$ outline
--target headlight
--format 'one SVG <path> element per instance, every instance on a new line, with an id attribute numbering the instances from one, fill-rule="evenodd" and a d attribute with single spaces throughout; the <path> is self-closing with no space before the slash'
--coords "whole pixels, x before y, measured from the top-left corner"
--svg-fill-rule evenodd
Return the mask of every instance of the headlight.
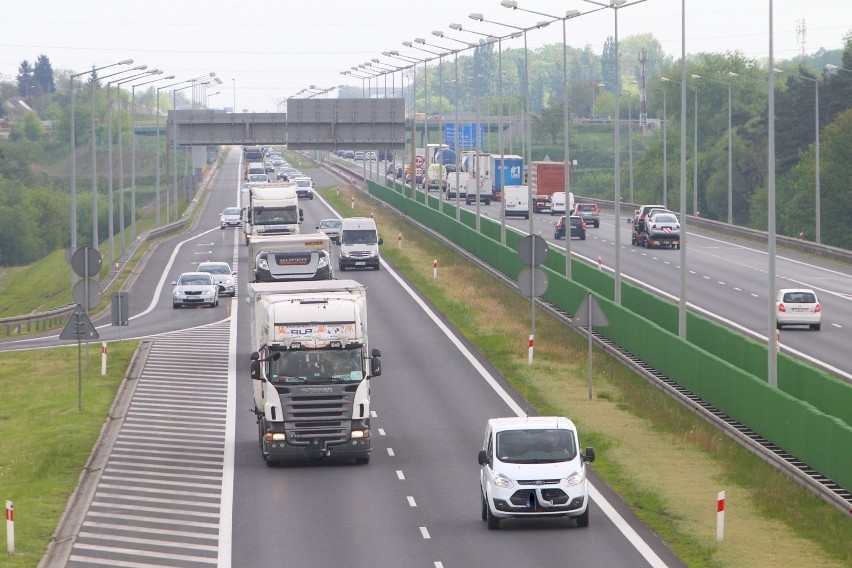
<path id="1" fill-rule="evenodd" d="M 349 252 L 347 251 L 341 250 L 340 252 L 340 256 L 343 258 L 348 258 L 349 256 Z"/>
<path id="2" fill-rule="evenodd" d="M 227 286 L 230 286 L 234 284 L 233 278 L 229 277 L 224 280 L 224 284 Z"/>
<path id="3" fill-rule="evenodd" d="M 286 439 L 286 437 L 285 433 L 266 433 L 265 437 L 267 442 L 268 441 L 282 441 Z"/>
<path id="4" fill-rule="evenodd" d="M 329 265 L 329 260 L 328 256 L 324 255 L 320 257 L 318 264 L 318 268 L 323 268 Z"/>
<path id="5" fill-rule="evenodd" d="M 494 475 L 494 484 L 499 487 L 506 489 L 513 488 L 513 482 L 507 477 L 502 474 L 498 473 Z"/>
<path id="6" fill-rule="evenodd" d="M 365 439 L 370 437 L 370 431 L 368 430 L 353 430 L 351 433 L 351 438 L 354 439 Z"/>
<path id="7" fill-rule="evenodd" d="M 225 217 L 224 216 L 220 216 L 220 223 L 225 223 L 226 221 Z"/>
<path id="8" fill-rule="evenodd" d="M 174 296 L 176 297 L 180 297 L 184 295 L 184 293 L 183 291 L 179 289 L 175 289 L 174 292 Z"/>
<path id="9" fill-rule="evenodd" d="M 268 263 L 266 258 L 261 258 L 257 260 L 257 267 L 260 269 L 264 270 L 268 270 Z"/>
<path id="10" fill-rule="evenodd" d="M 574 486 L 582 483 L 584 479 L 583 473 L 575 471 L 564 480 L 564 484 L 567 486 Z"/>

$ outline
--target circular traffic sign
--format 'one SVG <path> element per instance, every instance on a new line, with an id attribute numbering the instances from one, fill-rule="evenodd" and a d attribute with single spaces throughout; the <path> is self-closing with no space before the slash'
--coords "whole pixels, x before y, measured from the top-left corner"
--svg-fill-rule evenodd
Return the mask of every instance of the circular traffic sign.
<path id="1" fill-rule="evenodd" d="M 73 254 L 71 258 L 71 263 L 73 271 L 79 276 L 85 278 L 89 278 L 98 275 L 101 269 L 102 263 L 102 257 L 98 250 L 92 247 L 86 246 L 77 249 Z"/>
<path id="2" fill-rule="evenodd" d="M 526 266 L 539 265 L 545 262 L 549 249 L 546 240 L 538 235 L 528 235 L 520 241 L 518 248 L 518 253 L 521 260 Z"/>
<path id="3" fill-rule="evenodd" d="M 83 278 L 76 283 L 72 290 L 72 297 L 74 302 L 83 306 L 84 310 L 88 312 L 99 304 L 103 295 L 103 288 L 97 281 L 91 278 Z"/>
<path id="4" fill-rule="evenodd" d="M 424 174 L 424 169 L 421 167 L 417 167 L 416 166 L 415 171 L 416 176 L 423 176 Z"/>
<path id="5" fill-rule="evenodd" d="M 415 164 L 418 168 L 419 167 L 423 166 L 424 162 L 425 162 L 424 157 L 420 155 L 416 155 L 415 158 Z"/>

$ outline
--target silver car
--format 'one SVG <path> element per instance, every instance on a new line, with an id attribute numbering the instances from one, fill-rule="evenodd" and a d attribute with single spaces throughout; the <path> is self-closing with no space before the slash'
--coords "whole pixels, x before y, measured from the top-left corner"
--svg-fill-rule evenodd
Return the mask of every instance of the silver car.
<path id="1" fill-rule="evenodd" d="M 197 268 L 197 272 L 205 272 L 211 274 L 219 289 L 219 295 L 226 295 L 231 297 L 235 297 L 235 278 L 236 272 L 232 271 L 228 263 L 224 262 L 201 262 Z"/>
<path id="2" fill-rule="evenodd" d="M 171 285 L 175 286 L 173 293 L 173 307 L 178 308 L 185 305 L 208 305 L 212 307 L 218 306 L 218 287 L 214 282 L 211 274 L 204 272 L 188 272 L 181 274 L 177 281 L 173 281 Z"/>
<path id="3" fill-rule="evenodd" d="M 326 234 L 332 242 L 339 243 L 342 222 L 339 218 L 322 219 L 320 223 L 316 228 L 319 232 Z"/>
<path id="4" fill-rule="evenodd" d="M 238 207 L 226 207 L 220 216 L 220 228 L 224 229 L 227 227 L 241 227 L 241 209 Z"/>

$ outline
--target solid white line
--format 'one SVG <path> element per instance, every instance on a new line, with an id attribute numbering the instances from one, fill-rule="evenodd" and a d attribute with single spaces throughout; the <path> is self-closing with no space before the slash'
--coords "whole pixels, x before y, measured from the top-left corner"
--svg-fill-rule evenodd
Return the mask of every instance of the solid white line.
<path id="1" fill-rule="evenodd" d="M 228 351 L 228 381 L 227 406 L 225 426 L 225 439 L 221 501 L 221 512 L 219 528 L 218 568 L 230 568 L 232 560 L 232 525 L 235 463 L 236 413 L 236 393 L 237 373 L 236 364 L 237 342 L 238 301 L 232 301 L 230 323 L 230 333 Z M 233 270 L 238 272 L 238 249 L 239 243 L 238 232 L 234 231 L 234 249 Z M 239 181 L 237 191 L 239 196 Z M 237 171 L 242 171 L 241 166 Z"/>
<path id="2" fill-rule="evenodd" d="M 517 416 L 522 417 L 527 415 L 520 407 L 477 360 L 473 355 L 425 303 L 399 276 L 394 270 L 383 262 L 386 270 L 444 333 L 447 337 L 468 360 L 471 364 Z M 629 525 L 604 497 L 601 493 L 596 490 L 590 481 L 590 493 L 595 502 L 613 522 L 650 565 L 654 567 L 665 567 L 666 565 Z M 402 471 L 397 471 L 398 476 L 402 475 Z M 425 531 L 425 526 L 420 528 Z"/>

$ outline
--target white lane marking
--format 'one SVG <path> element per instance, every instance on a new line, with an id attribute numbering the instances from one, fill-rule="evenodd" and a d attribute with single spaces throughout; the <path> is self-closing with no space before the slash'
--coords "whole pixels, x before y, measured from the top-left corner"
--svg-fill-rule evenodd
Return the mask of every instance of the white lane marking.
<path id="1" fill-rule="evenodd" d="M 388 455 L 392 457 L 395 456 L 394 450 L 392 448 L 388 447 L 387 450 Z"/>
<path id="2" fill-rule="evenodd" d="M 842 328 L 844 326 L 834 323 L 831 324 L 831 325 L 838 328 Z"/>
<path id="3" fill-rule="evenodd" d="M 424 539 L 429 539 L 431 538 L 428 531 L 426 527 L 419 527 L 420 529 L 421 534 Z"/>
<path id="4" fill-rule="evenodd" d="M 413 496 L 407 496 L 407 500 L 411 508 L 412 507 L 417 507 L 415 500 Z"/>
<path id="5" fill-rule="evenodd" d="M 758 295 L 754 293 L 750 293 L 751 296 L 756 298 L 760 297 Z"/>
<path id="6" fill-rule="evenodd" d="M 396 473 L 399 480 L 403 480 L 406 478 L 401 470 L 397 470 Z"/>
<path id="7" fill-rule="evenodd" d="M 717 283 L 721 285 L 726 285 L 726 283 L 722 281 L 718 281 Z"/>
<path id="8" fill-rule="evenodd" d="M 387 271 L 420 307 L 424 312 L 455 346 L 514 413 L 520 417 L 527 416 L 523 410 L 497 382 L 494 378 L 452 332 L 425 303 L 400 277 L 392 268 L 386 267 Z M 652 567 L 661 568 L 667 566 L 609 503 L 602 494 L 595 489 L 592 483 L 589 483 L 590 493 L 595 502 L 613 522 L 618 529 L 624 534 L 627 539 L 646 560 Z M 402 480 L 402 472 L 398 470 L 397 475 Z"/>
<path id="9" fill-rule="evenodd" d="M 386 435 L 384 429 L 380 428 L 379 427 L 378 432 L 380 436 L 384 436 Z"/>
<path id="10" fill-rule="evenodd" d="M 443 568 L 443 566 L 442 562 L 438 561 L 437 561 L 435 562 L 434 563 L 434 567 L 432 568 Z"/>
<path id="11" fill-rule="evenodd" d="M 377 417 L 377 413 L 373 410 L 370 411 L 370 415 L 372 418 L 376 418 Z"/>

